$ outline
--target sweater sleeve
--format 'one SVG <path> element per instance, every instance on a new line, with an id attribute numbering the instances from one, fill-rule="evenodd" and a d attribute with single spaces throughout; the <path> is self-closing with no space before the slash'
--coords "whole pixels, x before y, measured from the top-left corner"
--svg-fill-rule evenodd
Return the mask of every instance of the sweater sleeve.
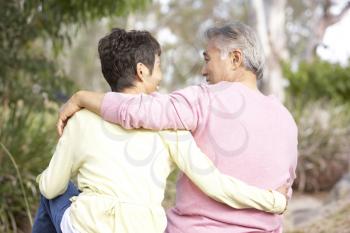
<path id="1" fill-rule="evenodd" d="M 277 191 L 261 189 L 247 184 L 238 179 L 221 173 L 212 162 L 197 146 L 191 134 L 186 131 L 176 132 L 176 141 L 173 136 L 161 133 L 161 137 L 168 147 L 169 152 L 173 160 L 179 168 L 181 170 L 191 179 L 193 183 L 207 195 L 215 200 L 226 204 L 237 209 L 252 208 L 268 212 L 281 214 L 284 211 L 287 203 L 285 196 Z"/>
<path id="2" fill-rule="evenodd" d="M 79 149 L 79 141 L 82 137 L 81 124 L 79 117 L 79 113 L 77 113 L 69 120 L 63 134 L 59 140 L 57 145 L 53 156 L 50 162 L 48 167 L 36 178 L 37 183 L 39 184 L 39 188 L 42 195 L 49 199 L 55 198 L 65 192 L 68 186 L 69 181 L 71 178 L 78 170 L 77 156 L 80 154 Z"/>
<path id="3" fill-rule="evenodd" d="M 142 94 L 134 95 L 111 92 L 105 94 L 101 107 L 101 114 L 104 119 L 110 122 L 118 124 L 127 129 L 136 128 L 143 128 L 156 130 L 171 129 L 184 129 L 194 131 L 199 123 L 202 119 L 209 99 L 206 86 L 202 85 L 192 86 L 176 91 L 170 94 L 165 94 L 153 93 L 149 95 Z"/>

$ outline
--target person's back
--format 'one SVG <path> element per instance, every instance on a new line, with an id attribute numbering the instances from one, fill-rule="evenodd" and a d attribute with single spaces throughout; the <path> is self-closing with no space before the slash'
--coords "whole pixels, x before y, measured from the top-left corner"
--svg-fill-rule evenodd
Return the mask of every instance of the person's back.
<path id="1" fill-rule="evenodd" d="M 239 83 L 221 82 L 214 85 L 202 85 L 209 98 L 202 98 L 210 101 L 200 104 L 199 108 L 204 111 L 196 129 L 193 134 L 198 145 L 211 159 L 218 168 L 224 173 L 238 178 L 252 185 L 262 188 L 277 187 L 291 177 L 293 178 L 297 160 L 297 128 L 293 119 L 288 111 L 274 96 L 265 96 L 259 92 L 250 89 Z M 177 185 L 177 193 L 182 195 L 176 195 L 176 205 L 168 213 L 168 225 L 167 232 L 177 233 L 192 232 L 218 232 L 273 232 L 281 227 L 281 216 L 262 212 L 257 210 L 241 210 L 233 209 L 212 200 L 206 196 L 185 176 L 181 176 Z"/>
<path id="2" fill-rule="evenodd" d="M 157 131 L 139 130 L 127 130 L 104 121 L 96 115 L 86 110 L 82 110 L 76 114 L 70 123 L 81 125 L 84 129 L 77 133 L 79 137 L 79 150 L 75 152 L 75 163 L 79 164 L 77 179 L 78 188 L 83 192 L 72 202 L 70 213 L 72 224 L 79 232 L 96 232 L 96 228 L 101 232 L 163 232 L 166 226 L 165 213 L 161 205 L 164 195 L 164 190 L 166 179 L 171 170 L 171 161 L 167 151 Z"/>

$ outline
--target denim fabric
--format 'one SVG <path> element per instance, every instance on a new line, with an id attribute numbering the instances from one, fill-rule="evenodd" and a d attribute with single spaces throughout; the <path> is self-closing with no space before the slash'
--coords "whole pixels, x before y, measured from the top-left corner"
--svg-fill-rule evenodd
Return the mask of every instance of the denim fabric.
<path id="1" fill-rule="evenodd" d="M 71 204 L 70 199 L 71 197 L 79 195 L 79 191 L 72 182 L 70 182 L 67 189 L 65 193 L 55 198 L 50 200 L 41 195 L 39 207 L 35 218 L 34 223 L 32 230 L 32 233 L 62 233 L 60 226 L 63 215 L 66 210 Z"/>

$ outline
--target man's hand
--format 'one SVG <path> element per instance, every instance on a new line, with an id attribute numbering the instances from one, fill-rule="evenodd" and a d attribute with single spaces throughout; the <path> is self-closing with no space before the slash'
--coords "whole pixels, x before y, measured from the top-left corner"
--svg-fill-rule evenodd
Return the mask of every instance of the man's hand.
<path id="1" fill-rule="evenodd" d="M 69 118 L 82 108 L 79 104 L 78 92 L 77 92 L 61 107 L 59 115 L 59 118 L 56 126 L 59 136 L 62 136 L 63 132 L 63 130 Z"/>

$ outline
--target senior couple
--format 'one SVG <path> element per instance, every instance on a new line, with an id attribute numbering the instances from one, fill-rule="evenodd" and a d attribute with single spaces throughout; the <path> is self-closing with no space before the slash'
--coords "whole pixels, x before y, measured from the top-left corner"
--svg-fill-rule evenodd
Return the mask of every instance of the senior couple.
<path id="1" fill-rule="evenodd" d="M 264 56 L 259 40 L 251 28 L 238 22 L 210 28 L 206 31 L 207 45 L 203 55 L 205 60 L 202 71 L 207 83 L 188 87 L 169 94 L 158 94 L 155 89 L 162 78 L 160 66 L 161 47 L 147 31 L 126 31 L 122 29 L 115 29 L 99 41 L 98 48 L 103 76 L 111 88 L 111 92 L 104 94 L 80 90 L 63 106 L 57 126 L 60 138 L 50 164 L 37 178 L 42 195 L 33 228 L 33 233 L 46 232 L 81 233 L 85 232 L 172 233 L 235 233 L 258 232 L 282 232 L 282 214 L 287 207 L 287 201 L 291 194 L 291 184 L 294 180 L 297 161 L 297 127 L 289 111 L 273 96 L 263 95 L 257 88 L 257 79 L 263 78 Z M 174 207 L 165 212 L 161 205 L 164 195 L 166 179 L 176 165 L 180 170 L 176 190 L 176 202 Z M 77 187 L 71 181 L 75 177 Z"/>

